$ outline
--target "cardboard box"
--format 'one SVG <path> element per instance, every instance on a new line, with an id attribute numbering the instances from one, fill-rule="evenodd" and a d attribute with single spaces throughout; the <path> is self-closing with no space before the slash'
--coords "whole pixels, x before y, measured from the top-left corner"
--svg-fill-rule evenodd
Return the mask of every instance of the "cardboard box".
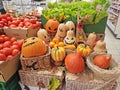
<path id="1" fill-rule="evenodd" d="M 0 82 L 0 90 L 21 90 L 20 86 L 18 82 L 19 80 L 19 76 L 17 71 L 7 82 Z"/>
<path id="2" fill-rule="evenodd" d="M 6 61 L 0 61 L 0 82 L 7 82 L 15 73 L 18 69 L 20 65 L 20 59 L 19 61 L 20 54 L 21 53 L 17 54 L 17 55 L 13 57 L 13 59 Z"/>
<path id="3" fill-rule="evenodd" d="M 16 37 L 18 39 L 25 39 L 33 36 L 37 36 L 37 31 L 38 33 L 39 28 L 34 29 L 28 28 L 15 28 L 5 27 L 4 30 L 4 32 L 7 36 L 12 37 Z"/>

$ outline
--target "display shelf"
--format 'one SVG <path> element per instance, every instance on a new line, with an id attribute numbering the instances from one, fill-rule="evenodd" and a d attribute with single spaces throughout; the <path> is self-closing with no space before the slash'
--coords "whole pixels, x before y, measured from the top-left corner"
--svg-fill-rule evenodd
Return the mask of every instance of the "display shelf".
<path id="1" fill-rule="evenodd" d="M 120 26 L 120 2 L 119 2 L 116 0 L 112 0 L 111 3 L 110 8 L 109 6 L 108 13 L 109 15 L 108 16 L 107 25 L 113 33 L 113 35 L 114 33 L 116 38 L 120 38 L 120 28 L 119 30 Z"/>
<path id="2" fill-rule="evenodd" d="M 115 27 L 109 19 L 107 22 L 107 26 L 112 30 L 113 33 L 115 31 Z"/>

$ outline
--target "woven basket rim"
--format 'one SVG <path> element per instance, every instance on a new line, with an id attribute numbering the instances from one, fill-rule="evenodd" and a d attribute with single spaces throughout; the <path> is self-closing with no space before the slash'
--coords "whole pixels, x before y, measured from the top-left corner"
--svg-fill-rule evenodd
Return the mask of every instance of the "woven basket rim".
<path id="1" fill-rule="evenodd" d="M 96 65 L 95 66 L 93 62 L 92 53 L 89 57 L 88 56 L 86 61 L 88 62 L 86 62 L 89 68 L 94 72 L 96 71 L 102 74 L 115 74 L 113 75 L 118 74 L 120 74 L 120 64 L 116 63 L 114 59 L 112 58 L 110 63 L 114 63 L 116 65 L 110 69 L 103 69 L 99 67 Z M 97 55 L 97 54 L 96 53 L 96 55 Z"/>
<path id="2" fill-rule="evenodd" d="M 38 58 L 47 57 L 49 54 L 50 56 L 51 49 L 52 48 L 48 47 L 46 54 L 45 54 L 41 56 L 29 57 L 32 59 Z M 22 52 L 20 57 L 24 59 L 30 59 L 28 58 L 23 57 Z"/>

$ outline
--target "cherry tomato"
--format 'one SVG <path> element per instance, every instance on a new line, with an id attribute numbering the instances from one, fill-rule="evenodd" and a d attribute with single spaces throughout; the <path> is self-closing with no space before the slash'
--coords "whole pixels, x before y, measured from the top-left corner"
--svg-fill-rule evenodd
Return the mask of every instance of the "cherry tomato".
<path id="1" fill-rule="evenodd" d="M 10 47 L 12 51 L 15 49 L 21 50 L 19 49 L 21 48 L 17 45 L 13 45 Z"/>
<path id="2" fill-rule="evenodd" d="M 6 59 L 7 60 L 9 60 L 13 58 L 13 56 L 12 55 L 8 55 Z"/>
<path id="3" fill-rule="evenodd" d="M 14 49 L 12 52 L 13 57 L 14 56 L 18 54 L 19 52 L 19 50 L 18 49 Z"/>
<path id="4" fill-rule="evenodd" d="M 6 60 L 6 56 L 4 54 L 0 53 L 0 61 L 2 61 Z"/>
<path id="5" fill-rule="evenodd" d="M 15 37 L 13 37 L 9 40 L 12 42 L 17 41 L 17 38 Z"/>
<path id="6" fill-rule="evenodd" d="M 12 43 L 10 42 L 12 41 L 7 41 L 3 43 L 3 47 L 10 47 Z"/>

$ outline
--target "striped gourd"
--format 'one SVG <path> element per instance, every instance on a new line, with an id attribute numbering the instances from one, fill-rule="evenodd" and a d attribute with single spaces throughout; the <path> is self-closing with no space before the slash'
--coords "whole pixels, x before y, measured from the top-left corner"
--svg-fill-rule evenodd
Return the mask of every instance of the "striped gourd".
<path id="1" fill-rule="evenodd" d="M 66 55 L 65 49 L 63 47 L 59 47 L 57 46 L 53 48 L 52 47 L 51 55 L 52 59 L 56 62 L 58 62 L 63 61 Z"/>

